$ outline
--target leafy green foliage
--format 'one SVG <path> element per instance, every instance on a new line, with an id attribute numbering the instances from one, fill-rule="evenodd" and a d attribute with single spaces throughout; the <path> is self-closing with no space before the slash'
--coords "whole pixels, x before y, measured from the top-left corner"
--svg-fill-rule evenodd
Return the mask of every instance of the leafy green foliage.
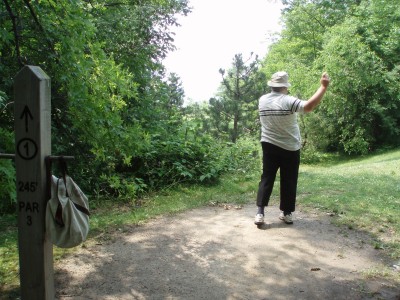
<path id="1" fill-rule="evenodd" d="M 15 175 L 15 170 L 11 162 L 12 161 L 0 160 L 0 214 L 12 212 L 10 211 L 15 207 L 16 195 L 15 186 L 16 184 L 15 179 L 16 173 Z"/>
<path id="2" fill-rule="evenodd" d="M 5 99 L 13 101 L 12 90 L 13 78 L 24 64 L 39 65 L 52 79 L 52 144 L 53 154 L 73 155 L 76 159 L 69 168 L 70 173 L 86 191 L 93 191 L 94 196 L 103 193 L 128 197 L 134 196 L 152 184 L 137 176 L 147 172 L 126 174 L 120 170 L 140 168 L 136 164 L 144 159 L 154 143 L 151 138 L 159 133 L 167 141 L 173 132 L 169 129 L 181 127 L 181 110 L 184 94 L 178 77 L 172 73 L 168 78 L 161 63 L 168 52 L 174 49 L 172 28 L 177 25 L 176 18 L 178 14 L 186 15 L 189 11 L 187 1 L 166 0 L 124 1 L 113 2 L 107 1 L 66 1 L 12 2 L 4 0 L 0 3 L 0 10 L 5 13 L 0 15 L 0 62 L 0 125 L 12 131 L 13 123 L 12 105 L 5 105 Z"/>
<path id="3" fill-rule="evenodd" d="M 351 154 L 363 154 L 385 145 L 399 145 L 399 126 L 400 120 L 398 112 L 399 104 L 399 56 L 400 52 L 399 43 L 394 38 L 394 34 L 399 32 L 400 24 L 400 8 L 391 1 L 327 1 L 323 0 L 303 1 L 284 1 L 288 6 L 284 14 L 285 27 L 280 40 L 273 45 L 263 63 L 263 72 L 269 75 L 279 70 L 285 70 L 289 72 L 292 84 L 291 93 L 302 99 L 308 99 L 315 91 L 318 86 L 318 79 L 322 71 L 328 71 L 332 79 L 328 92 L 316 113 L 304 116 L 301 121 L 303 140 L 307 148 L 325 151 L 341 151 Z"/>
<path id="4" fill-rule="evenodd" d="M 11 212 L 15 208 L 16 194 L 15 185 L 16 187 L 16 178 L 15 169 L 13 164 L 11 160 L 0 159 L 0 214 Z M 14 145 L 13 141 L 14 137 L 13 133 L 7 131 L 1 128 L 0 129 L 0 153 L 13 153 Z"/>
<path id="5" fill-rule="evenodd" d="M 154 137 L 152 145 L 152 150 L 147 153 L 144 161 L 145 169 L 148 170 L 145 175 L 149 176 L 148 180 L 152 186 L 156 186 L 160 184 L 165 185 L 175 184 L 183 181 L 190 182 L 215 181 L 222 170 L 218 163 L 218 150 L 210 137 L 204 137 L 185 140 L 177 139 L 164 141 L 158 137 Z M 162 153 L 161 156 L 156 153 Z"/>
<path id="6" fill-rule="evenodd" d="M 339 83 L 332 86 L 330 98 L 323 106 L 323 111 L 330 120 L 335 119 L 333 130 L 338 133 L 337 139 L 346 153 L 366 153 L 372 148 L 389 142 L 393 143 L 399 133 L 398 125 L 399 120 L 397 110 L 399 103 L 398 90 L 394 87 L 398 86 L 398 80 L 391 76 L 392 71 L 388 72 L 387 60 L 379 51 L 375 51 L 365 41 L 370 38 L 366 33 L 360 34 L 365 23 L 357 18 L 350 18 L 342 25 L 333 27 L 320 57 L 316 63 L 325 66 Z M 374 12 L 368 7 L 367 12 L 372 18 Z M 360 7 L 360 12 L 365 13 L 364 8 Z M 345 41 L 353 40 L 351 44 Z M 377 43 L 387 43 L 382 40 Z M 381 30 L 387 29 L 381 26 Z"/>

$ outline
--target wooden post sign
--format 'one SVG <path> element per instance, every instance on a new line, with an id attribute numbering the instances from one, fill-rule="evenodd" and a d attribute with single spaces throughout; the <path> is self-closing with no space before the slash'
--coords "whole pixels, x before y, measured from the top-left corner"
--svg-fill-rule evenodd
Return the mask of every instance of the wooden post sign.
<path id="1" fill-rule="evenodd" d="M 50 79 L 41 68 L 34 66 L 24 66 L 16 76 L 14 86 L 15 104 L 14 108 L 15 126 L 15 138 L 16 152 L 15 156 L 17 193 L 18 231 L 19 261 L 20 269 L 21 299 L 37 300 L 54 299 L 53 252 L 52 244 L 45 232 L 46 193 L 46 178 L 45 157 L 51 155 L 51 122 Z"/>

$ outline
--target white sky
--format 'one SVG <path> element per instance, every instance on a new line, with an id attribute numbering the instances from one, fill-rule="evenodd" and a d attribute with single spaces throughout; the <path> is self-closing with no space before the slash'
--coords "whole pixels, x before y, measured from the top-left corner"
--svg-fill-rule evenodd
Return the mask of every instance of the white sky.
<path id="1" fill-rule="evenodd" d="M 168 56 L 164 62 L 168 71 L 177 73 L 182 81 L 186 97 L 186 101 L 191 100 L 198 102 L 207 101 L 216 93 L 221 81 L 220 68 L 229 69 L 232 63 L 235 54 L 242 53 L 244 59 L 248 58 L 251 52 L 258 54 L 260 58 L 264 57 L 268 48 L 270 34 L 280 31 L 281 27 L 279 21 L 282 5 L 280 0 L 190 0 L 189 6 L 193 7 L 192 12 L 186 17 L 179 18 L 180 27 L 173 30 L 176 34 L 174 43 L 177 49 Z"/>

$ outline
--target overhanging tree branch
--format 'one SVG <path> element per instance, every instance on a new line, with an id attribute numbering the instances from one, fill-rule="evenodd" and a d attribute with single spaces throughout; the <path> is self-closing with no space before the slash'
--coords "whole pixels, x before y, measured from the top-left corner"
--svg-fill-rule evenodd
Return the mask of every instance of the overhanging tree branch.
<path id="1" fill-rule="evenodd" d="M 19 35 L 16 22 L 17 16 L 15 16 L 7 0 L 3 0 L 4 3 L 6 7 L 6 9 L 9 15 L 12 22 L 14 36 L 15 42 L 15 46 L 17 57 L 18 62 L 20 66 L 20 67 L 24 66 L 24 63 L 21 57 L 19 41 Z"/>
<path id="2" fill-rule="evenodd" d="M 47 33 L 46 31 L 40 22 L 31 4 L 30 5 L 30 0 L 24 0 L 24 2 L 30 12 L 31 15 L 35 23 L 43 34 L 48 47 L 51 52 L 55 53 L 52 43 L 47 39 Z"/>
<path id="3" fill-rule="evenodd" d="M 44 29 L 38 19 L 31 5 L 29 0 L 24 0 L 25 5 L 27 6 L 30 12 L 30 13 L 34 20 L 37 25 L 42 32 L 44 32 Z"/>

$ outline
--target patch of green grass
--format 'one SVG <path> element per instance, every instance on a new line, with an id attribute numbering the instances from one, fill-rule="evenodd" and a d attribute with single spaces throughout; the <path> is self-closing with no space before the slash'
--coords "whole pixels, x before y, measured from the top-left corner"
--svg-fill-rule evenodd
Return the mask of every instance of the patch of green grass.
<path id="1" fill-rule="evenodd" d="M 3 286 L 8 286 L 10 290 L 18 287 L 19 281 L 18 251 L 17 248 L 17 218 L 11 215 L 0 216 L 0 293 Z"/>
<path id="2" fill-rule="evenodd" d="M 341 160 L 336 163 L 332 162 L 326 166 L 316 165 L 302 165 L 300 170 L 298 194 L 299 203 L 328 211 L 338 215 L 337 222 L 345 225 L 349 228 L 362 230 L 372 233 L 377 236 L 380 248 L 387 249 L 394 258 L 400 258 L 400 150 L 363 158 L 351 159 L 345 162 Z"/>
<path id="3" fill-rule="evenodd" d="M 250 198 L 255 200 L 255 189 L 257 185 L 254 175 L 249 175 L 245 178 L 237 175 L 238 176 L 224 176 L 217 185 L 205 186 L 179 186 L 172 190 L 165 191 L 152 195 L 148 195 L 142 199 L 129 204 L 118 204 L 108 201 L 96 206 L 99 207 L 92 215 L 90 220 L 91 228 L 91 234 L 95 236 L 115 227 L 126 225 L 139 224 L 153 217 L 163 214 L 171 214 L 180 212 L 213 203 L 228 203 L 241 204 L 248 203 Z"/>

